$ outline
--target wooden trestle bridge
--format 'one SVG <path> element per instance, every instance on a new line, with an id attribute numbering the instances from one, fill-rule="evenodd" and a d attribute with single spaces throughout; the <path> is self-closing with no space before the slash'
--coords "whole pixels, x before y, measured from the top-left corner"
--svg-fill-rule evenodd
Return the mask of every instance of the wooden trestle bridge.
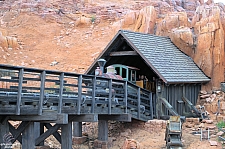
<path id="1" fill-rule="evenodd" d="M 52 134 L 61 144 L 61 149 L 72 149 L 72 136 L 79 137 L 82 135 L 82 127 L 81 122 L 98 122 L 98 140 L 107 141 L 108 137 L 108 120 L 123 121 L 131 121 L 132 118 L 144 121 L 153 119 L 153 108 L 152 101 L 154 94 L 127 81 L 93 76 L 73 73 L 37 69 L 4 65 L 0 65 L 0 135 L 1 148 L 3 148 L 4 143 L 13 143 L 17 140 L 21 143 L 23 149 L 32 149 L 36 146 L 41 146 L 44 144 L 44 140 Z M 17 121 L 21 121 L 20 125 L 16 128 L 9 123 L 9 120 Z M 48 129 L 44 132 L 44 125 Z M 57 129 L 62 129 L 60 134 Z M 13 135 L 10 137 L 5 137 L 9 135 Z"/>

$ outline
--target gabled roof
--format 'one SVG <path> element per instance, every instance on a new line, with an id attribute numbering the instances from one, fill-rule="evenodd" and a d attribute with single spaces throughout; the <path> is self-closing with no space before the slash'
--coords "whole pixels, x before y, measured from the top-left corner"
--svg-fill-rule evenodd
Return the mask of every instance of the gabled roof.
<path id="1" fill-rule="evenodd" d="M 120 36 L 122 35 L 124 39 L 128 42 L 132 49 L 138 53 L 145 61 L 155 72 L 165 83 L 195 83 L 206 82 L 210 81 L 210 78 L 206 76 L 203 72 L 194 62 L 191 57 L 188 56 L 177 48 L 168 37 L 157 36 L 149 34 L 145 34 L 141 33 L 122 30 L 120 30 L 113 39 L 99 56 L 98 58 L 101 58 L 114 41 Z M 91 67 L 96 63 L 98 59 L 97 58 Z M 89 68 L 87 72 L 91 69 Z"/>

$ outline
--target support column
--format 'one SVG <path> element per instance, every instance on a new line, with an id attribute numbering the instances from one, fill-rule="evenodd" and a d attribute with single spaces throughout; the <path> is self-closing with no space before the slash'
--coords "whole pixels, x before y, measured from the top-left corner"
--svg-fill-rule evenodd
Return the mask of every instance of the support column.
<path id="1" fill-rule="evenodd" d="M 0 149 L 5 149 L 5 145 L 4 144 L 8 143 L 6 141 L 8 140 L 5 140 L 7 135 L 10 135 L 9 131 L 9 127 L 8 120 L 6 119 L 1 123 L 0 124 Z"/>
<path id="2" fill-rule="evenodd" d="M 25 129 L 22 134 L 22 149 L 34 149 L 35 147 L 35 141 L 36 135 L 33 133 L 35 132 L 34 129 L 34 122 L 30 122 L 30 123 Z"/>
<path id="3" fill-rule="evenodd" d="M 82 137 L 82 122 L 73 122 L 73 137 Z"/>
<path id="4" fill-rule="evenodd" d="M 106 120 L 99 120 L 98 123 L 98 140 L 103 141 L 108 141 L 108 121 Z"/>
<path id="5" fill-rule="evenodd" d="M 72 149 L 72 122 L 70 121 L 69 120 L 68 124 L 65 124 L 61 126 L 61 148 L 64 149 Z"/>

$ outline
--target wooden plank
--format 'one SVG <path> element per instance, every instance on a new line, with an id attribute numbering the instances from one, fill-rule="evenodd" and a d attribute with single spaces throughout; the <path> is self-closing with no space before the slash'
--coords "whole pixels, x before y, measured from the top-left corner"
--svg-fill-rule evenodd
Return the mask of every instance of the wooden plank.
<path id="1" fill-rule="evenodd" d="M 58 130 L 61 126 L 61 124 L 55 124 L 55 125 L 48 129 L 45 133 L 41 134 L 38 138 L 35 139 L 35 145 L 37 145 L 43 141 L 48 137 Z"/>
<path id="2" fill-rule="evenodd" d="M 41 74 L 41 78 L 40 91 L 40 96 L 38 108 L 38 114 L 41 115 L 42 115 L 43 103 L 44 98 L 45 84 L 45 77 L 46 73 L 44 70 Z"/>
<path id="3" fill-rule="evenodd" d="M 22 136 L 22 148 L 27 149 L 34 149 L 35 147 L 35 141 L 34 126 L 34 122 L 30 122 L 30 123 L 24 130 Z"/>
<path id="4" fill-rule="evenodd" d="M 60 85 L 59 96 L 58 109 L 58 113 L 61 113 L 62 107 L 63 94 L 63 90 L 64 78 L 64 73 L 61 73 L 60 76 Z"/>
<path id="5" fill-rule="evenodd" d="M 78 107 L 78 114 L 80 114 L 81 107 L 82 93 L 82 76 L 81 74 L 78 78 L 78 104 L 77 102 L 78 106 L 77 109 Z"/>
<path id="6" fill-rule="evenodd" d="M 107 114 L 103 115 L 99 114 L 98 117 L 99 120 L 111 120 L 116 121 L 127 122 L 131 122 L 131 114 L 119 114 L 115 115 L 117 114 L 105 115 Z"/>
<path id="7" fill-rule="evenodd" d="M 19 83 L 19 80 L 7 79 L 0 78 L 0 81 L 3 82 L 8 82 Z M 23 83 L 27 83 L 28 82 L 23 80 Z"/>
<path id="8" fill-rule="evenodd" d="M 108 104 L 108 114 L 111 114 L 112 100 L 112 79 L 110 79 L 108 85 L 109 83 L 109 91 Z"/>
<path id="9" fill-rule="evenodd" d="M 61 144 L 61 148 L 64 149 L 72 149 L 72 122 L 67 123 L 69 124 L 63 125 L 61 127 L 61 139 L 62 137 Z"/>
<path id="10" fill-rule="evenodd" d="M 139 54 L 135 51 L 117 51 L 116 52 L 112 52 L 111 51 L 110 56 L 134 56 Z"/>
<path id="11" fill-rule="evenodd" d="M 54 131 L 52 135 L 56 138 L 59 143 L 61 143 L 61 136 L 56 130 L 55 133 Z M 48 129 L 49 129 L 53 126 L 49 123 L 44 123 L 44 126 Z"/>
<path id="12" fill-rule="evenodd" d="M 19 80 L 18 89 L 17 102 L 16 111 L 16 115 L 20 115 L 20 111 L 21 101 L 22 87 L 23 81 L 23 77 L 24 69 L 23 68 L 19 70 Z"/>
<path id="13" fill-rule="evenodd" d="M 98 120 L 98 114 L 83 114 L 81 115 L 69 115 L 69 121 L 80 122 L 97 122 Z"/>
<path id="14" fill-rule="evenodd" d="M 92 98 L 91 109 L 91 113 L 94 113 L 96 111 L 94 110 L 95 104 L 95 97 L 96 83 L 96 76 L 94 76 L 94 78 L 92 80 L 93 84 L 92 91 Z"/>
<path id="15" fill-rule="evenodd" d="M 127 99 L 128 95 L 127 90 L 128 89 L 127 86 L 128 88 L 127 82 L 126 80 L 124 87 L 124 94 L 125 98 L 124 96 L 125 104 L 125 113 L 127 113 Z"/>

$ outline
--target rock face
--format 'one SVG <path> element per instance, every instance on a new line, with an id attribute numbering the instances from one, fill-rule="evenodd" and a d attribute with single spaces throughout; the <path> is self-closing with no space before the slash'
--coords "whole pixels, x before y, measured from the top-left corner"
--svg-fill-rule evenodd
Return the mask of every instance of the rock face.
<path id="1" fill-rule="evenodd" d="M 169 36 L 169 35 L 172 30 L 172 29 L 181 27 L 185 27 L 189 26 L 188 19 L 186 12 L 174 12 L 169 14 L 164 18 L 164 19 L 157 24 L 156 35 L 161 36 Z"/>
<path id="2" fill-rule="evenodd" d="M 208 5 L 204 5 L 198 7 L 194 16 L 191 23 L 191 29 L 188 27 L 177 28 L 173 28 L 171 33 L 169 35 L 174 44 L 185 53 L 191 57 L 192 57 L 196 64 L 202 69 L 205 74 L 211 78 L 211 82 L 205 86 L 207 90 L 220 87 L 220 82 L 224 82 L 224 32 L 220 16 L 221 12 L 219 7 L 214 5 L 210 6 Z M 169 20 L 171 19 L 166 19 Z"/>
<path id="3" fill-rule="evenodd" d="M 181 1 L 177 0 L 175 1 L 168 0 L 164 1 L 152 1 L 149 3 L 153 6 L 148 6 L 140 10 L 139 12 L 135 11 L 127 14 L 124 19 L 119 23 L 115 23 L 116 31 L 119 29 L 126 29 L 138 32 L 146 33 L 155 34 L 159 36 L 169 36 L 174 44 L 181 50 L 192 58 L 195 62 L 203 71 L 207 76 L 211 78 L 211 82 L 205 85 L 205 89 L 209 90 L 217 88 L 220 88 L 220 82 L 224 82 L 224 31 L 225 27 L 224 6 L 222 3 L 216 4 L 211 0 L 208 0 L 205 4 L 203 0 L 195 1 L 197 0 L 185 0 Z"/>
<path id="4" fill-rule="evenodd" d="M 206 6 L 199 6 L 196 11 L 196 13 L 192 21 L 192 25 L 194 29 L 194 33 L 196 37 L 196 43 L 195 53 L 193 57 L 193 58 L 196 63 L 205 73 L 207 75 L 212 78 L 211 79 L 211 83 L 210 83 L 212 87 L 219 87 L 221 82 L 225 81 L 224 80 L 224 32 L 220 17 L 220 10 L 218 6 L 214 6 L 210 7 Z"/>

